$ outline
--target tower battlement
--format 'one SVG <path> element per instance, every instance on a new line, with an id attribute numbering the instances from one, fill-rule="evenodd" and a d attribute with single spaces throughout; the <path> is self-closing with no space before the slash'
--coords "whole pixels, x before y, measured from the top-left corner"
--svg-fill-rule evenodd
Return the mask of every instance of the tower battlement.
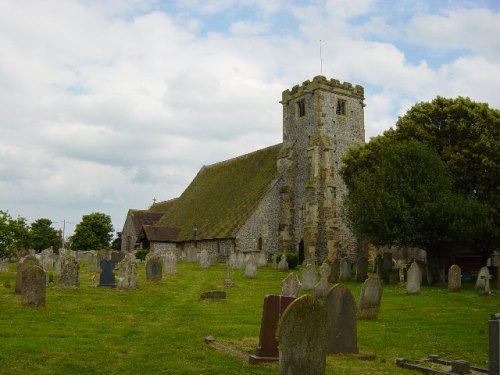
<path id="1" fill-rule="evenodd" d="M 362 100 L 364 100 L 364 87 L 359 85 L 354 86 L 348 82 L 340 82 L 339 80 L 333 79 L 328 80 L 326 77 L 320 75 L 315 77 L 314 77 L 312 81 L 308 80 L 304 81 L 301 85 L 296 85 L 291 89 L 288 89 L 282 92 L 282 101 L 285 102 L 295 99 L 302 96 L 307 92 L 312 92 L 319 89 L 337 93 Z"/>

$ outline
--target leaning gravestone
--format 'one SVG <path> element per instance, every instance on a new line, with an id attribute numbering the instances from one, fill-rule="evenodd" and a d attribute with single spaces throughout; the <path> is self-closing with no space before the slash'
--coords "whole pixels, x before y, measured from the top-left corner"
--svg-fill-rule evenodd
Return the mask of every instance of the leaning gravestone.
<path id="1" fill-rule="evenodd" d="M 297 276 L 294 272 L 291 272 L 282 282 L 282 295 L 284 296 L 297 298 L 299 295 L 301 288 L 301 284 Z"/>
<path id="2" fill-rule="evenodd" d="M 314 289 L 314 293 L 316 297 L 320 297 L 320 298 L 324 297 L 328 293 L 329 287 L 328 278 L 331 272 L 331 269 L 328 263 L 324 262 L 320 267 L 319 274 L 320 272 L 320 278 L 319 282 L 315 285 Z"/>
<path id="3" fill-rule="evenodd" d="M 364 257 L 360 257 L 362 258 L 359 258 L 356 264 L 356 281 L 360 282 L 364 282 L 368 277 L 368 260 Z"/>
<path id="4" fill-rule="evenodd" d="M 137 288 L 137 275 L 138 271 L 137 260 L 133 254 L 129 253 L 130 254 L 125 255 L 124 259 L 118 264 L 118 272 L 119 274 L 117 287 L 120 289 L 133 289 Z"/>
<path id="5" fill-rule="evenodd" d="M 350 281 L 351 279 L 351 261 L 347 258 L 342 258 L 340 262 L 340 281 Z"/>
<path id="6" fill-rule="evenodd" d="M 70 256 L 63 256 L 61 260 L 60 287 L 62 289 L 73 289 L 79 287 L 79 270 L 80 266 L 75 258 Z"/>
<path id="7" fill-rule="evenodd" d="M 359 307 L 357 313 L 357 318 L 361 320 L 366 319 L 377 319 L 381 303 L 381 299 L 383 291 L 383 285 L 379 277 L 375 275 L 371 275 L 363 284 L 361 288 Z"/>
<path id="8" fill-rule="evenodd" d="M 282 254 L 281 259 L 278 264 L 278 270 L 284 272 L 288 270 L 288 263 L 286 258 L 287 257 L 283 255 Z"/>
<path id="9" fill-rule="evenodd" d="M 451 292 L 457 292 L 461 290 L 461 270 L 459 266 L 454 264 L 449 268 L 448 275 L 448 290 Z"/>
<path id="10" fill-rule="evenodd" d="M 337 280 L 339 276 L 340 270 L 340 263 L 339 259 L 335 259 L 331 264 L 331 272 L 329 278 L 329 282 L 331 283 L 335 283 Z"/>
<path id="11" fill-rule="evenodd" d="M 162 262 L 159 256 L 153 255 L 147 260 L 146 265 L 146 280 L 155 282 L 163 280 L 162 279 Z"/>
<path id="12" fill-rule="evenodd" d="M 325 306 L 327 313 L 327 324 L 326 329 L 328 336 L 327 353 L 358 353 L 357 340 L 357 320 L 356 322 L 357 312 L 356 303 L 352 294 L 347 287 L 341 284 L 338 284 L 330 289 L 325 299 Z"/>
<path id="13" fill-rule="evenodd" d="M 407 281 L 406 290 L 407 294 L 415 294 L 420 292 L 420 290 L 422 279 L 422 272 L 420 266 L 415 262 L 413 262 L 408 270 L 407 275 Z"/>
<path id="14" fill-rule="evenodd" d="M 35 256 L 29 255 L 25 257 L 20 259 L 17 265 L 16 282 L 15 291 L 16 295 L 21 293 L 22 285 L 22 273 L 27 267 L 32 266 L 40 266 L 39 262 L 38 261 Z"/>
<path id="15" fill-rule="evenodd" d="M 30 265 L 22 270 L 22 286 L 21 288 L 22 304 L 25 305 L 44 306 L 46 297 L 46 272 L 39 266 L 34 265 Z"/>
<path id="16" fill-rule="evenodd" d="M 246 264 L 245 269 L 245 277 L 248 278 L 256 278 L 257 268 L 254 262 L 253 258 L 250 258 Z"/>
<path id="17" fill-rule="evenodd" d="M 170 276 L 175 275 L 176 271 L 177 263 L 177 258 L 173 251 L 169 251 L 164 257 L 164 272 L 165 274 Z"/>
<path id="18" fill-rule="evenodd" d="M 478 274 L 475 286 L 476 289 L 483 289 L 485 288 L 485 284 L 486 276 L 490 276 L 490 273 L 488 267 L 485 266 L 481 268 Z"/>
<path id="19" fill-rule="evenodd" d="M 109 259 L 102 259 L 100 263 L 100 267 L 101 271 L 100 276 L 98 287 L 110 287 L 112 288 L 116 287 L 115 279 L 115 275 L 113 271 L 115 266 L 115 262 L 113 260 Z"/>
<path id="20" fill-rule="evenodd" d="M 315 265 L 311 264 L 308 264 L 302 271 L 300 277 L 301 282 L 303 291 L 304 290 L 313 290 L 318 281 L 318 277 Z"/>
<path id="21" fill-rule="evenodd" d="M 277 334 L 278 338 L 279 352 L 279 375 L 324 375 L 326 364 L 326 355 L 327 331 L 325 330 L 326 322 L 326 313 L 325 309 L 319 300 L 308 294 L 297 299 L 290 304 L 283 314 L 280 320 Z"/>
<path id="22" fill-rule="evenodd" d="M 205 249 L 201 251 L 199 255 L 199 267 L 203 269 L 209 268 L 210 265 L 208 252 Z"/>

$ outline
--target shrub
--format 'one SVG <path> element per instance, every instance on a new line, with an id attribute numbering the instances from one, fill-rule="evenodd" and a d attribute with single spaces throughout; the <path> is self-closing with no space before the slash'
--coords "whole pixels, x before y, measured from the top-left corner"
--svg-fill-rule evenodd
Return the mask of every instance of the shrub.
<path id="1" fill-rule="evenodd" d="M 287 254 L 283 254 L 278 258 L 278 262 L 283 258 L 281 257 L 285 256 L 288 264 L 288 268 L 290 269 L 294 269 L 297 267 L 298 263 L 298 255 L 293 253 L 285 253 Z"/>
<path id="2" fill-rule="evenodd" d="M 149 252 L 149 250 L 140 250 L 135 253 L 136 259 L 138 259 L 142 261 L 144 261 L 146 257 Z"/>

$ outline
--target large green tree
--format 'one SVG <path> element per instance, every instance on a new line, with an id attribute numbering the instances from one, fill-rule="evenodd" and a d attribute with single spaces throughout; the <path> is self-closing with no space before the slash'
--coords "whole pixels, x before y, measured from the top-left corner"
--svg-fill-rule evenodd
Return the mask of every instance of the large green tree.
<path id="1" fill-rule="evenodd" d="M 52 221 L 46 218 L 40 218 L 31 224 L 29 233 L 31 246 L 34 249 L 38 252 L 50 247 L 56 249 L 61 248 L 62 242 L 58 235 L 57 231 L 52 227 Z"/>
<path id="2" fill-rule="evenodd" d="M 96 250 L 110 247 L 110 242 L 112 238 L 112 234 L 114 230 L 112 224 L 111 217 L 103 213 L 96 212 L 86 215 L 84 215 L 80 223 L 76 225 L 74 233 L 69 239 L 71 248 L 77 250 Z"/>
<path id="3" fill-rule="evenodd" d="M 28 227 L 25 218 L 21 217 L 14 219 L 5 211 L 0 211 L 0 258 L 5 257 L 14 256 L 20 249 L 28 249 L 30 243 Z"/>

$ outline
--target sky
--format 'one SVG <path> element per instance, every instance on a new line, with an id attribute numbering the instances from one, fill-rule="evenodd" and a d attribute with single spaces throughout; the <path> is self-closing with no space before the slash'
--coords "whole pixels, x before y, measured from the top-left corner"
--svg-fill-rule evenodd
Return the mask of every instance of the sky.
<path id="1" fill-rule="evenodd" d="M 279 102 L 283 91 L 319 74 L 365 87 L 365 123 L 366 141 L 391 127 L 414 104 L 440 96 L 451 97 L 464 96 L 500 109 L 500 0 L 300 0 L 294 1 L 270 0 L 1 0 L 0 5 L 0 210 L 26 218 L 29 223 L 43 217 L 52 220 L 54 229 L 64 228 L 69 236 L 85 214 L 100 212 L 110 215 L 116 231 L 121 231 L 128 209 L 147 209 L 155 199 L 159 201 L 179 197 L 201 167 L 282 142 L 282 109 Z"/>

